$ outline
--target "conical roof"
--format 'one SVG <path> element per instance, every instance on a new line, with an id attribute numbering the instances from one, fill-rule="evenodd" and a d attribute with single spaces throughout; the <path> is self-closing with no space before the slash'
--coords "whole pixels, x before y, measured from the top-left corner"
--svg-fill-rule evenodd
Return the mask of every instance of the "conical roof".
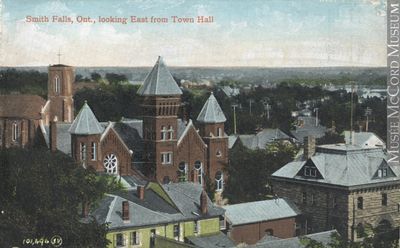
<path id="1" fill-rule="evenodd" d="M 204 105 L 200 113 L 197 118 L 198 123 L 199 122 L 206 123 L 221 123 L 226 121 L 226 118 L 221 108 L 212 92 L 210 96 Z"/>
<path id="2" fill-rule="evenodd" d="M 104 129 L 100 124 L 92 111 L 86 101 L 85 102 L 71 126 L 69 130 L 70 133 L 73 134 L 87 135 L 96 134 L 101 134 L 104 130 Z"/>
<path id="3" fill-rule="evenodd" d="M 165 96 L 166 95 L 180 95 L 183 93 L 179 87 L 166 66 L 161 56 L 159 56 L 157 61 L 151 71 L 147 76 L 142 86 L 139 88 L 138 93 L 140 95 L 146 95 L 150 96 L 161 95 Z"/>

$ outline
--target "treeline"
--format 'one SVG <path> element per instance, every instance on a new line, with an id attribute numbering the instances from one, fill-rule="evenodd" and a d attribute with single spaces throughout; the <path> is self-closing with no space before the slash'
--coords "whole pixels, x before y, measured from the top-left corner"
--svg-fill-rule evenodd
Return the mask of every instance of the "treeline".
<path id="1" fill-rule="evenodd" d="M 10 94 L 15 93 L 30 94 L 39 95 L 45 98 L 47 97 L 47 73 L 43 73 L 36 71 L 21 71 L 14 69 L 9 69 L 0 71 L 0 94 Z"/>

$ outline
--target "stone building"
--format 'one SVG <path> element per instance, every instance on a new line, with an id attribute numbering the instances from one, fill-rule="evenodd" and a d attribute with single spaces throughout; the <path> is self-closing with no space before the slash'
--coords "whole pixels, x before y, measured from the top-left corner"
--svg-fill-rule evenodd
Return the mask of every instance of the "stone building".
<path id="1" fill-rule="evenodd" d="M 359 239 L 363 230 L 367 224 L 387 230 L 399 227 L 400 221 L 400 209 L 399 205 L 400 191 L 399 168 L 390 166 L 387 162 L 387 155 L 381 147 L 372 148 L 346 144 L 323 145 L 315 147 L 315 138 L 308 137 L 305 142 L 305 150 L 303 159 L 291 162 L 281 168 L 272 175 L 272 183 L 274 192 L 277 196 L 290 198 L 299 208 L 305 217 L 302 223 L 303 233 L 312 233 L 335 229 L 347 238 L 354 240 Z"/>

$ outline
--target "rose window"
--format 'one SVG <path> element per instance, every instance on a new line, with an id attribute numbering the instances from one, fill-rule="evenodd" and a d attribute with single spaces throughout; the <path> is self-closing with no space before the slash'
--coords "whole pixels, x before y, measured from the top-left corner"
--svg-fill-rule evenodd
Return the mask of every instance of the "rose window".
<path id="1" fill-rule="evenodd" d="M 111 174 L 116 174 L 117 172 L 118 160 L 116 155 L 114 154 L 110 154 L 106 155 L 103 161 L 103 164 L 105 168 L 106 173 Z"/>

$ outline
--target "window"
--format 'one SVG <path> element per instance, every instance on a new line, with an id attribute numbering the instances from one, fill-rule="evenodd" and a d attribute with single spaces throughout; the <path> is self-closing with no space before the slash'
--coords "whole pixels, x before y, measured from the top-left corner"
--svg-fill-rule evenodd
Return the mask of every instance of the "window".
<path id="1" fill-rule="evenodd" d="M 219 220 L 220 230 L 225 230 L 226 229 L 226 225 L 225 218 L 223 217 Z"/>
<path id="2" fill-rule="evenodd" d="M 388 199 L 387 194 L 388 193 L 382 193 L 382 206 L 387 206 Z"/>
<path id="3" fill-rule="evenodd" d="M 216 191 L 222 191 L 223 189 L 223 173 L 220 171 L 219 170 L 216 174 L 215 178 L 216 184 Z"/>
<path id="4" fill-rule="evenodd" d="M 365 236 L 365 232 L 364 227 L 362 223 L 359 223 L 356 228 L 356 234 L 357 238 L 361 238 Z"/>
<path id="5" fill-rule="evenodd" d="M 81 143 L 80 146 L 80 157 L 81 161 L 86 161 L 86 145 L 85 143 Z"/>
<path id="6" fill-rule="evenodd" d="M 305 166 L 304 171 L 304 175 L 310 177 L 316 177 L 317 175 L 317 171 L 315 167 L 307 166 Z"/>
<path id="7" fill-rule="evenodd" d="M 131 245 L 140 245 L 140 237 L 139 232 L 134 231 L 136 232 L 131 232 Z"/>
<path id="8" fill-rule="evenodd" d="M 161 163 L 164 164 L 171 164 L 172 162 L 172 152 L 164 152 L 166 153 L 161 153 Z"/>
<path id="9" fill-rule="evenodd" d="M 379 169 L 378 172 L 378 177 L 382 177 L 382 169 Z"/>
<path id="10" fill-rule="evenodd" d="M 199 182 L 202 186 L 203 182 L 202 175 L 203 172 L 202 165 L 201 161 L 196 161 L 194 166 L 197 173 L 197 179 L 196 177 L 198 184 Z"/>
<path id="11" fill-rule="evenodd" d="M 150 247 L 154 247 L 155 243 L 155 239 L 156 231 L 155 229 L 151 229 L 150 232 Z"/>
<path id="12" fill-rule="evenodd" d="M 315 194 L 311 194 L 311 203 L 314 207 L 316 205 L 316 201 Z"/>
<path id="13" fill-rule="evenodd" d="M 382 171 L 382 176 L 385 177 L 387 176 L 387 168 L 383 168 Z"/>
<path id="14" fill-rule="evenodd" d="M 97 147 L 95 142 L 92 142 L 91 145 L 91 160 L 96 160 L 97 158 L 97 151 L 96 149 Z"/>
<path id="15" fill-rule="evenodd" d="M 222 157 L 222 152 L 219 150 L 217 150 L 216 155 L 218 157 Z"/>
<path id="16" fill-rule="evenodd" d="M 12 125 L 12 140 L 15 141 L 18 139 L 19 135 L 18 125 L 15 121 Z"/>
<path id="17" fill-rule="evenodd" d="M 57 74 L 54 79 L 54 89 L 55 93 L 60 93 L 60 79 Z"/>
<path id="18" fill-rule="evenodd" d="M 179 224 L 175 224 L 173 227 L 173 232 L 174 238 L 175 240 L 179 240 L 180 229 Z"/>
<path id="19" fill-rule="evenodd" d="M 174 133 L 172 126 L 169 126 L 168 131 L 168 140 L 172 140 L 173 138 L 173 131 Z"/>
<path id="20" fill-rule="evenodd" d="M 179 173 L 179 180 L 182 181 L 187 181 L 187 173 L 188 175 L 187 170 L 188 172 L 187 168 L 187 164 L 184 162 L 180 162 L 178 167 Z"/>
<path id="21" fill-rule="evenodd" d="M 109 174 L 117 174 L 118 163 L 118 159 L 116 155 L 112 153 L 110 154 L 108 154 L 104 157 L 103 164 L 105 168 L 105 172 Z"/>
<path id="22" fill-rule="evenodd" d="M 363 209 L 363 197 L 358 197 L 357 200 L 357 208 L 359 209 Z"/>
<path id="23" fill-rule="evenodd" d="M 167 130 L 165 126 L 162 126 L 161 129 L 161 140 L 166 140 L 167 132 Z"/>
<path id="24" fill-rule="evenodd" d="M 221 128 L 217 128 L 217 135 L 218 137 L 222 137 L 222 129 Z"/>
<path id="25" fill-rule="evenodd" d="M 122 233 L 118 233 L 117 235 L 116 233 L 116 245 L 119 246 L 125 246 L 125 239 L 123 234 Z"/>
<path id="26" fill-rule="evenodd" d="M 197 220 L 195 220 L 194 223 L 194 234 L 198 234 L 199 232 L 199 224 Z"/>
<path id="27" fill-rule="evenodd" d="M 307 193 L 305 192 L 303 192 L 302 197 L 302 202 L 303 204 L 307 204 Z"/>

